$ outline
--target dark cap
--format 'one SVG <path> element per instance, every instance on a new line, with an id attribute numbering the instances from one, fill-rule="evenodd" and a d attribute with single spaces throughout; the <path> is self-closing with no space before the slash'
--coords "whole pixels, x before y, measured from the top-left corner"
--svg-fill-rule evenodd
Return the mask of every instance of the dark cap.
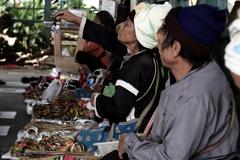
<path id="1" fill-rule="evenodd" d="M 172 34 L 175 39 L 181 43 L 182 47 L 188 51 L 192 54 L 194 54 L 198 57 L 203 57 L 208 56 L 214 43 L 216 42 L 225 28 L 226 10 L 219 10 L 215 7 L 210 6 L 205 4 L 203 5 L 199 5 L 188 7 L 178 7 L 171 10 L 168 14 L 165 21 L 168 31 Z"/>

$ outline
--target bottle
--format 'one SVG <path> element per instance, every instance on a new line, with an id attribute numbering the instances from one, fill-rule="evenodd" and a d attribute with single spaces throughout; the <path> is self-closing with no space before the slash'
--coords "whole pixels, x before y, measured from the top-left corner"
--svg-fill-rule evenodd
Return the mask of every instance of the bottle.
<path id="1" fill-rule="evenodd" d="M 89 72 L 87 79 L 87 85 L 90 87 L 94 85 L 95 84 L 95 80 L 92 74 L 90 73 Z"/>

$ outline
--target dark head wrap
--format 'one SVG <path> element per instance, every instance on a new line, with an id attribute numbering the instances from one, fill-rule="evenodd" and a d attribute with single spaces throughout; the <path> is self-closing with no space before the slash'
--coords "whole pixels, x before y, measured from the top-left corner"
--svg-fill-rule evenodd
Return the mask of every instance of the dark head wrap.
<path id="1" fill-rule="evenodd" d="M 201 5 L 198 5 L 190 7 L 183 7 L 185 8 L 178 7 L 171 10 L 168 14 L 165 22 L 167 28 L 174 38 L 180 42 L 183 48 L 184 48 L 192 54 L 194 54 L 199 57 L 205 56 L 209 54 L 213 45 L 220 36 L 223 31 L 224 31 L 225 27 L 226 14 L 226 10 L 219 10 L 215 7 L 210 6 L 205 4 Z"/>

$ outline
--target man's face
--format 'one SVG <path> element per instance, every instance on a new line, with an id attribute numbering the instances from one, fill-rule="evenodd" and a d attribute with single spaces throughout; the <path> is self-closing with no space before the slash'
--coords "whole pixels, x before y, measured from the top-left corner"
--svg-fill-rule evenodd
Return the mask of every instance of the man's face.
<path id="1" fill-rule="evenodd" d="M 132 21 L 128 18 L 127 20 L 123 22 L 118 25 L 116 30 L 118 35 L 118 40 L 124 44 L 132 43 L 137 41 L 137 39 L 135 33 L 134 25 Z"/>
<path id="2" fill-rule="evenodd" d="M 163 48 L 162 45 L 163 47 L 163 42 L 165 38 L 164 33 L 160 31 L 160 32 L 157 33 L 158 40 L 157 47 L 158 48 L 161 60 L 163 66 L 170 68 L 173 61 L 173 58 L 171 52 L 171 47 Z"/>

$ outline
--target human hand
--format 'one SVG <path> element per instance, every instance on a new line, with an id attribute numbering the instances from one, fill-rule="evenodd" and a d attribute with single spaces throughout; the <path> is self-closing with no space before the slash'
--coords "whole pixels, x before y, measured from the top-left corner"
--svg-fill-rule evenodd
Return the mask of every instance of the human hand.
<path id="1" fill-rule="evenodd" d="M 127 135 L 124 134 L 120 135 L 118 147 L 118 151 L 119 157 L 120 159 L 124 159 L 124 156 L 123 156 L 125 152 L 124 146 L 125 142 L 126 136 Z"/>
<path id="2" fill-rule="evenodd" d="M 96 106 L 95 105 L 94 101 L 95 103 L 95 97 L 98 95 L 95 93 L 93 93 L 90 98 L 90 102 L 92 106 Z"/>
<path id="3" fill-rule="evenodd" d="M 86 114 L 86 118 L 91 119 L 93 120 L 95 116 L 95 114 L 94 110 L 89 110 Z"/>
<path id="4" fill-rule="evenodd" d="M 71 13 L 68 9 L 63 9 L 65 10 L 62 10 L 56 13 L 55 15 L 55 19 L 58 20 L 64 20 L 66 21 L 75 23 L 80 24 L 81 22 L 81 17 L 79 17 Z"/>

